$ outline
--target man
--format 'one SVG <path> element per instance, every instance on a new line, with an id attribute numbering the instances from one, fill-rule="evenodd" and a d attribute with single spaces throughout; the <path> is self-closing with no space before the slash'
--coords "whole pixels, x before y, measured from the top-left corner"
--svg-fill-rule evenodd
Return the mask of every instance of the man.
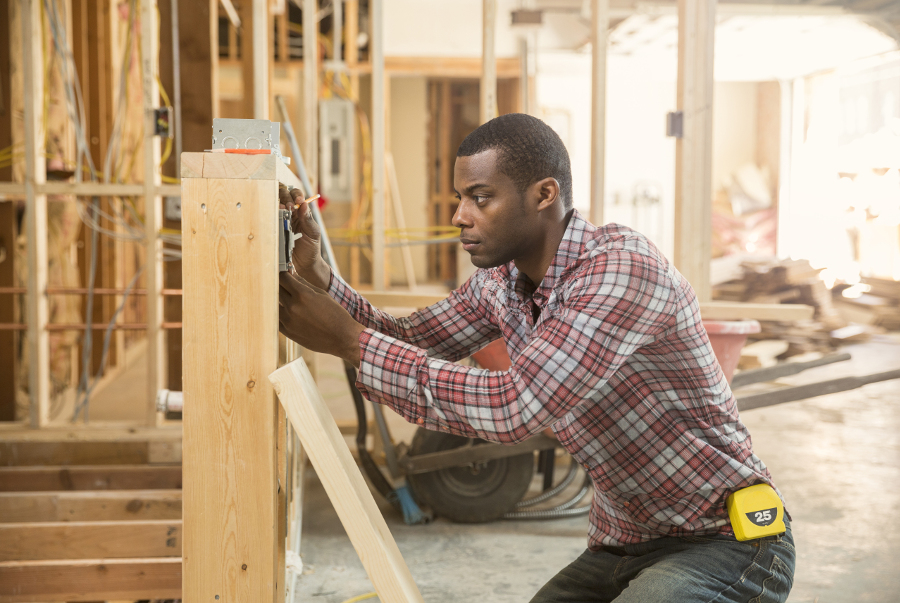
<path id="1" fill-rule="evenodd" d="M 568 155 L 559 137 L 539 119 L 515 113 L 491 120 L 471 133 L 459 147 L 453 181 L 460 204 L 452 220 L 478 271 L 446 300 L 401 320 L 378 311 L 332 273 L 319 254 L 319 233 L 305 206 L 296 211 L 295 228 L 304 233 L 293 256 L 299 277 L 281 277 L 280 316 L 282 333 L 306 347 L 338 356 L 359 368 L 358 388 L 371 400 L 389 406 L 409 421 L 430 429 L 504 443 L 517 443 L 548 427 L 592 478 L 594 489 L 587 550 L 541 589 L 531 602 L 590 602 L 785 601 L 792 582 L 795 558 L 790 526 L 783 535 L 743 542 L 736 541 L 724 504 L 728 494 L 756 483 L 773 484 L 768 469 L 753 453 L 749 434 L 739 418 L 735 400 L 711 349 L 692 288 L 647 238 L 622 225 L 592 226 L 572 206 L 572 181 Z M 453 364 L 499 337 L 505 341 L 513 366 L 504 373 Z"/>

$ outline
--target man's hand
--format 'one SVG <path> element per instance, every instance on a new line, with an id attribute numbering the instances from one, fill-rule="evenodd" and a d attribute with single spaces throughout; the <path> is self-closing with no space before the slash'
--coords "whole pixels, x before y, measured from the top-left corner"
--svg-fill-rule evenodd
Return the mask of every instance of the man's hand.
<path id="1" fill-rule="evenodd" d="M 341 358 L 358 368 L 360 364 L 359 335 L 365 328 L 353 319 L 347 311 L 322 290 L 314 287 L 304 279 L 282 271 L 280 275 L 279 302 L 279 329 L 282 334 L 306 348 L 318 352 L 330 354 Z"/>
<path id="2" fill-rule="evenodd" d="M 279 188 L 279 202 L 282 207 L 292 211 L 291 226 L 292 230 L 295 234 L 300 233 L 301 237 L 295 241 L 292 256 L 292 264 L 299 275 L 313 285 L 321 289 L 327 289 L 330 283 L 331 275 L 330 268 L 321 256 L 321 234 L 308 203 L 305 203 L 302 193 L 299 189 L 293 189 L 289 192 L 284 188 Z"/>

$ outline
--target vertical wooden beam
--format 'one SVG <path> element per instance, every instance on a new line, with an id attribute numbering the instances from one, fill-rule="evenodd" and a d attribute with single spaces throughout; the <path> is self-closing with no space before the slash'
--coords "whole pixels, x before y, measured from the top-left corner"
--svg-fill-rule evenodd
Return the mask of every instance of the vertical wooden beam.
<path id="1" fill-rule="evenodd" d="M 317 35 L 318 25 L 316 18 L 318 0 L 303 0 L 302 18 L 303 32 L 303 63 L 304 133 L 305 139 L 304 160 L 312 189 L 309 193 L 310 197 L 316 193 L 318 186 L 318 66 L 319 63 Z"/>
<path id="2" fill-rule="evenodd" d="M 204 153 L 184 153 L 182 175 L 184 303 L 184 394 L 186 401 L 183 420 L 184 530 L 184 574 L 183 597 L 186 601 L 274 601 L 284 578 L 284 566 L 278 562 L 284 556 L 283 516 L 278 513 L 285 488 L 277 482 L 278 412 L 273 388 L 266 377 L 278 367 L 277 179 L 277 157 L 265 156 L 251 160 L 261 169 L 247 171 L 245 156 Z"/>
<path id="3" fill-rule="evenodd" d="M 161 181 L 159 166 L 161 154 L 159 137 L 154 135 L 155 127 L 154 108 L 159 107 L 158 62 L 159 47 L 156 0 L 141 0 L 141 49 L 144 122 L 144 216 L 146 255 L 146 266 L 144 270 L 147 290 L 147 360 L 146 421 L 148 425 L 155 425 L 157 421 L 156 399 L 158 391 L 163 388 L 165 372 L 164 355 L 165 351 L 164 332 L 161 327 L 163 316 L 163 299 L 161 293 L 163 280 L 162 259 L 162 245 L 159 234 L 162 223 L 162 199 L 154 193 Z"/>
<path id="4" fill-rule="evenodd" d="M 18 0 L 0 0 L 0 149 L 4 149 L 12 145 L 12 126 L 10 66 L 11 68 L 10 3 Z M 17 354 L 17 333 L 13 331 L 1 331 L 0 336 L 0 421 L 15 421 L 15 402 Z M 14 263 L 17 234 L 16 203 L 0 201 L 0 255 L 4 259 L 0 264 L 0 286 L 15 286 L 15 267 Z M 18 295 L 0 295 L 0 322 L 11 323 L 16 321 L 16 304 Z M 9 167 L 0 167 L 0 182 L 12 182 L 12 169 Z"/>
<path id="5" fill-rule="evenodd" d="M 41 0 L 20 0 L 23 47 L 26 189 L 25 227 L 27 245 L 27 311 L 29 362 L 30 421 L 33 428 L 43 427 L 49 420 L 49 340 L 46 328 L 48 321 L 48 306 L 46 294 L 48 262 L 47 249 L 47 195 L 37 194 L 35 187 L 46 182 L 46 163 L 44 155 L 44 133 L 41 107 L 44 89 L 41 8 Z"/>
<path id="6" fill-rule="evenodd" d="M 269 116 L 269 33 L 268 0 L 252 0 L 252 8 L 253 14 L 251 31 L 253 40 L 244 40 L 244 46 L 252 46 L 253 66 L 252 91 L 253 103 L 253 118 L 268 120 Z"/>
<path id="7" fill-rule="evenodd" d="M 482 56 L 482 72 L 480 86 L 480 122 L 484 123 L 497 116 L 497 80 L 495 47 L 496 27 L 497 0 L 482 0 L 483 7 Z"/>
<path id="8" fill-rule="evenodd" d="M 370 57 L 372 68 L 372 103 L 371 107 L 372 135 L 373 226 L 372 242 L 373 260 L 373 287 L 376 291 L 387 289 L 384 257 L 386 248 L 385 239 L 385 165 L 384 161 L 386 128 L 385 111 L 385 82 L 383 40 L 383 0 L 370 0 Z"/>
<path id="9" fill-rule="evenodd" d="M 604 223 L 605 178 L 606 95 L 607 47 L 609 20 L 609 0 L 592 0 L 592 108 L 591 131 L 591 165 L 590 222 L 601 227 Z"/>
<path id="10" fill-rule="evenodd" d="M 345 58 L 347 66 L 350 71 L 350 96 L 354 103 L 359 103 L 359 76 L 355 69 L 358 63 L 358 53 L 357 41 L 359 30 L 359 0 L 346 0 L 345 15 L 345 33 L 346 47 Z M 355 168 L 351 170 L 351 189 L 353 191 L 351 215 L 356 216 L 361 201 L 359 193 L 359 175 L 361 171 L 358 167 L 358 156 L 353 159 Z M 358 287 L 360 280 L 360 249 L 357 245 L 350 248 L 350 264 L 349 277 L 351 286 Z M 358 150 L 360 145 L 356 145 Z"/>
<path id="11" fill-rule="evenodd" d="M 677 107 L 683 116 L 683 137 L 676 140 L 675 235 L 674 264 L 691 284 L 701 302 L 711 300 L 710 278 L 712 179 L 711 173 L 714 41 L 716 0 L 678 0 L 679 22 Z"/>

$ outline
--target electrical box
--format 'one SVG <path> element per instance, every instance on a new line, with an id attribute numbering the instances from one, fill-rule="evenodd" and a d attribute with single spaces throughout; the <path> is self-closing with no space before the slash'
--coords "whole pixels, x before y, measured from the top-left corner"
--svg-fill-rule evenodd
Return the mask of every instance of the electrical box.
<path id="1" fill-rule="evenodd" d="M 355 107 L 352 101 L 333 98 L 321 100 L 319 104 L 320 154 L 320 190 L 323 196 L 331 202 L 350 202 L 353 197 L 352 177 L 355 154 Z"/>

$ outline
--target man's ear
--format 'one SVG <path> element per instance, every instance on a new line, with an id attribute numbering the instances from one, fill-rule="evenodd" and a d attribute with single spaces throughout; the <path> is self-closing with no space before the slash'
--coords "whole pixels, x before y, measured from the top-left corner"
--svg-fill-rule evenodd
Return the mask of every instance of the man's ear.
<path id="1" fill-rule="evenodd" d="M 552 177 L 548 177 L 536 182 L 532 185 L 538 198 L 538 203 L 537 207 L 538 211 L 542 211 L 553 206 L 555 204 L 561 204 L 560 193 L 560 187 L 558 181 Z"/>

